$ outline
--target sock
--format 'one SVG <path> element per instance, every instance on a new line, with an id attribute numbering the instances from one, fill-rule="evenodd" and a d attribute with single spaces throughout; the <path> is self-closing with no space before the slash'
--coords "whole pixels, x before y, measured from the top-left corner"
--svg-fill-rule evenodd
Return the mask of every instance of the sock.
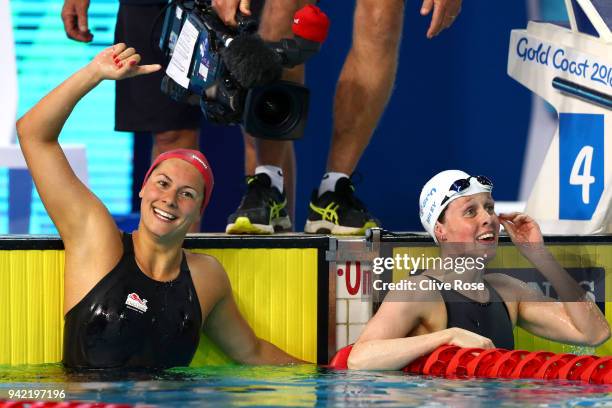
<path id="1" fill-rule="evenodd" d="M 261 165 L 256 167 L 255 174 L 259 174 L 263 173 L 269 176 L 271 180 L 271 186 L 277 188 L 282 194 L 284 190 L 283 183 L 283 176 L 282 169 L 279 167 L 271 165 Z"/>
<path id="2" fill-rule="evenodd" d="M 323 177 L 318 191 L 318 195 L 320 196 L 328 191 L 334 191 L 336 183 L 339 179 L 344 177 L 349 178 L 347 174 L 339 172 L 326 172 Z"/>

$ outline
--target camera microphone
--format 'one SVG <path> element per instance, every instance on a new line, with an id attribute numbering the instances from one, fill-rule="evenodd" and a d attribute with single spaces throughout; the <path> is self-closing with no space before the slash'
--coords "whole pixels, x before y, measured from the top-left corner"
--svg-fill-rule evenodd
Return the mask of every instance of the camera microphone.
<path id="1" fill-rule="evenodd" d="M 319 51 L 328 34 L 330 22 L 326 14 L 314 5 L 308 5 L 295 12 L 292 28 L 295 38 L 291 39 L 285 39 L 277 43 L 266 43 L 257 35 L 249 35 L 241 34 L 232 38 L 224 38 L 226 47 L 221 50 L 221 54 L 223 61 L 232 75 L 241 86 L 248 88 L 269 84 L 279 79 L 282 73 L 282 66 L 292 67 L 303 63 Z M 246 25 L 246 19 L 239 20 Z"/>
<path id="2" fill-rule="evenodd" d="M 294 16 L 292 27 L 294 38 L 290 39 L 282 39 L 281 41 L 269 44 L 282 59 L 282 65 L 286 67 L 292 67 L 302 64 L 317 53 L 318 53 L 328 34 L 330 24 L 329 17 L 317 7 L 313 5 L 307 5 L 296 12 Z"/>
<path id="3" fill-rule="evenodd" d="M 221 57 L 232 77 L 242 86 L 246 88 L 251 88 L 257 86 L 266 85 L 279 79 L 282 72 L 281 60 L 271 47 L 270 47 L 257 35 L 240 34 L 232 39 L 226 47 L 221 50 Z"/>
<path id="4" fill-rule="evenodd" d="M 324 42 L 328 34 L 330 23 L 329 19 L 325 13 L 320 10 L 317 6 L 312 5 L 308 5 L 295 12 L 292 28 L 294 35 L 298 38 L 320 44 Z"/>
<path id="5" fill-rule="evenodd" d="M 192 104 L 199 104 L 207 119 L 215 123 L 241 125 L 252 136 L 277 140 L 293 140 L 303 137 L 308 116 L 309 92 L 305 86 L 280 80 L 283 69 L 302 64 L 317 53 L 328 35 L 329 19 L 318 7 L 310 5 L 295 12 L 292 28 L 293 37 L 275 42 L 264 41 L 257 33 L 258 25 L 256 20 L 238 13 L 236 17 L 238 24 L 235 28 L 225 25 L 207 0 L 175 0 L 166 12 L 160 48 L 165 55 L 171 58 L 161 85 L 161 90 L 175 100 Z"/>

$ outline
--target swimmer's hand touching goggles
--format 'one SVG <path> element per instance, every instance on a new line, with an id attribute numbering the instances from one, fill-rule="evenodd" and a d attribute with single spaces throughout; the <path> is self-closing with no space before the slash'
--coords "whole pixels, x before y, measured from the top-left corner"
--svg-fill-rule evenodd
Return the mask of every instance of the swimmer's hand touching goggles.
<path id="1" fill-rule="evenodd" d="M 471 185 L 470 179 L 475 179 L 477 183 L 479 183 L 482 189 L 489 192 L 492 191 L 493 185 L 492 181 L 486 176 L 478 175 L 480 176 L 471 176 L 467 178 L 457 180 L 449 187 L 449 191 L 444 198 L 441 203 L 442 207 L 451 197 L 466 191 Z"/>

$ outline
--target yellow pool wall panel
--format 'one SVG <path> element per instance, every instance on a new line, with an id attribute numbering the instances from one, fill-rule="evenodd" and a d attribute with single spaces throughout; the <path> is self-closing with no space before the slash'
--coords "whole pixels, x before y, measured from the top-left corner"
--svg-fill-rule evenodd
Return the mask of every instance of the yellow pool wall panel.
<path id="1" fill-rule="evenodd" d="M 249 323 L 257 336 L 272 343 L 295 357 L 315 363 L 317 355 L 317 249 L 216 249 L 214 250 L 195 250 L 194 252 L 206 253 L 215 257 L 223 264 L 229 276 L 238 308 Z M 192 365 L 224 364 L 230 361 L 223 353 L 206 338 L 203 338 Z"/>
<path id="2" fill-rule="evenodd" d="M 63 275 L 64 253 L 58 250 L 2 250 L 0 254 L 0 364 L 34 364 L 60 361 L 62 353 L 63 325 Z"/>
<path id="3" fill-rule="evenodd" d="M 311 362 L 317 362 L 317 249 L 198 249 L 193 251 L 206 253 L 216 257 L 227 271 L 239 309 L 259 337 L 272 343 L 298 358 Z M 0 365 L 38 364 L 59 362 L 62 358 L 63 321 L 63 276 L 64 252 L 60 250 L 1 250 L 0 255 Z M 229 359 L 204 336 L 192 364 L 197 365 L 228 363 Z"/>

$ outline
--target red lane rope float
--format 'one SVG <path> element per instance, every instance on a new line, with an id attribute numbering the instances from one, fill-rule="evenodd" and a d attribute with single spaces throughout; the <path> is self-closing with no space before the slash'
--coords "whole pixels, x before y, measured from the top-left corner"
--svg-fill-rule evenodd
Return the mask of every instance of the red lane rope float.
<path id="1" fill-rule="evenodd" d="M 603 384 L 603 380 L 608 373 L 612 372 L 612 355 L 607 357 L 599 358 L 592 362 L 582 373 L 580 379 L 584 382 L 588 382 L 596 384 Z"/>
<path id="2" fill-rule="evenodd" d="M 348 369 L 348 358 L 352 350 L 353 344 L 346 346 L 338 351 L 332 358 L 328 366 L 335 369 L 344 370 Z"/>
<path id="3" fill-rule="evenodd" d="M 590 355 L 584 355 L 582 356 L 577 356 L 572 359 L 567 363 L 560 369 L 558 374 L 558 378 L 562 380 L 580 380 L 582 372 L 587 368 L 587 366 L 597 359 L 597 357 Z"/>
<path id="4" fill-rule="evenodd" d="M 24 400 L 0 400 L 0 408 L 133 408 L 133 405 L 125 404 L 102 403 L 98 402 L 90 403 L 92 402 L 72 401 L 46 401 Z"/>
<path id="5" fill-rule="evenodd" d="M 467 370 L 466 374 L 470 377 L 488 377 L 491 369 L 492 369 L 496 362 L 503 354 L 509 352 L 505 349 L 489 349 L 482 352 L 471 361 L 468 363 L 466 368 Z"/>
<path id="6" fill-rule="evenodd" d="M 483 348 L 463 348 L 458 350 L 450 361 L 446 369 L 445 376 L 451 378 L 460 378 L 467 377 L 468 375 L 467 365 L 473 360 L 477 357 L 483 352 Z"/>
<path id="7" fill-rule="evenodd" d="M 511 374 L 517 365 L 529 352 L 525 350 L 514 350 L 505 353 L 499 358 L 489 372 L 488 377 L 493 378 L 511 378 Z"/>
<path id="8" fill-rule="evenodd" d="M 424 366 L 427 359 L 428 355 L 426 355 L 418 358 L 414 360 L 405 367 L 404 367 L 402 371 L 412 374 L 421 374 L 423 371 Z"/>
<path id="9" fill-rule="evenodd" d="M 531 352 L 520 350 L 491 349 L 487 350 L 476 348 L 460 348 L 449 344 L 438 348 L 429 354 L 420 357 L 404 367 L 403 371 L 408 373 L 453 378 L 478 377 L 493 378 L 508 378 L 517 379 L 521 378 L 573 380 L 596 384 L 612 384 L 612 356 L 604 357 L 598 357 L 590 355 L 578 356 L 571 354 L 558 354 L 543 351 Z M 342 349 L 335 355 L 330 363 L 329 368 L 338 369 L 346 369 L 348 358 L 352 349 L 352 344 Z"/>
<path id="10" fill-rule="evenodd" d="M 560 378 L 558 376 L 559 370 L 567 363 L 571 360 L 577 356 L 573 354 L 557 354 L 545 361 L 542 365 L 534 374 L 533 378 L 538 379 L 552 380 Z"/>
<path id="11" fill-rule="evenodd" d="M 603 376 L 602 380 L 602 384 L 612 384 L 612 371 L 610 371 L 604 376 Z"/>
<path id="12" fill-rule="evenodd" d="M 424 364 L 422 374 L 426 375 L 437 376 L 444 376 L 448 365 L 456 353 L 461 349 L 457 346 L 447 345 L 439 347 L 431 353 Z"/>
<path id="13" fill-rule="evenodd" d="M 555 353 L 541 351 L 543 352 L 533 352 L 528 354 L 524 356 L 520 362 L 516 365 L 514 369 L 510 375 L 510 378 L 516 379 L 523 378 L 533 378 L 537 370 L 541 367 L 543 363 L 554 356 L 555 356 Z"/>

